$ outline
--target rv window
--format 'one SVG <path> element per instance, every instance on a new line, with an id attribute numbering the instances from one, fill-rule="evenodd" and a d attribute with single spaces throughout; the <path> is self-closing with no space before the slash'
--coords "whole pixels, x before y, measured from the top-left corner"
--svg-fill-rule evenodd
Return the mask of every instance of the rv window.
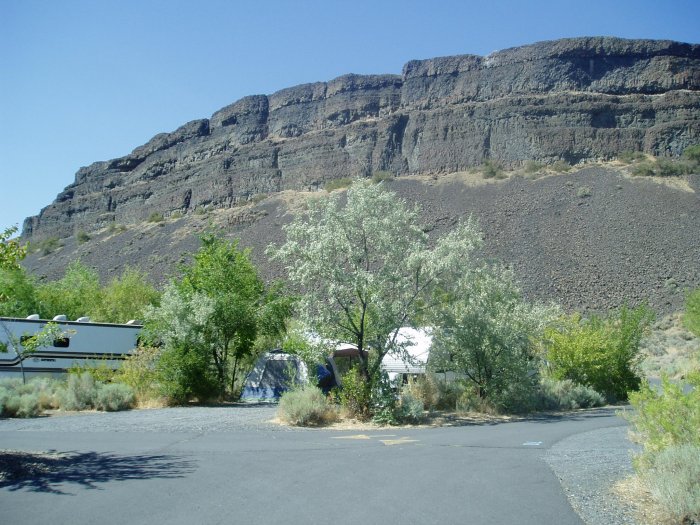
<path id="1" fill-rule="evenodd" d="M 53 345 L 54 347 L 63 348 L 68 348 L 70 344 L 70 342 L 69 338 L 65 337 L 60 337 L 62 338 L 58 338 L 53 341 Z"/>

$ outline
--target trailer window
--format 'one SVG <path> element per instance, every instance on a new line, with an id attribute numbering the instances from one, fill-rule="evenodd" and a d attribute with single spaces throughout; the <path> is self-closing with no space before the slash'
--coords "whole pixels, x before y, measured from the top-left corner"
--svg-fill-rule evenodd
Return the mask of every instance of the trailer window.
<path id="1" fill-rule="evenodd" d="M 68 348 L 70 344 L 70 339 L 67 337 L 62 337 L 60 338 L 54 339 L 53 344 L 54 347 L 63 348 Z"/>

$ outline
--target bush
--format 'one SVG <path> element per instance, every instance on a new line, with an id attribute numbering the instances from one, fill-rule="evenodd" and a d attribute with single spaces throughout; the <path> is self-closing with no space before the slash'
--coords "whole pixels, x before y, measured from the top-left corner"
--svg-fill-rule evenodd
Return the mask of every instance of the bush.
<path id="1" fill-rule="evenodd" d="M 160 223 L 164 221 L 164 217 L 162 213 L 156 212 L 152 212 L 149 216 L 147 220 L 148 222 L 153 223 Z"/>
<path id="2" fill-rule="evenodd" d="M 158 359 L 156 371 L 159 388 L 159 393 L 171 403 L 176 404 L 184 403 L 194 398 L 201 402 L 211 399 L 217 396 L 219 392 L 219 387 L 216 376 L 209 365 L 209 356 L 199 351 L 195 351 L 184 346 L 176 345 L 163 351 Z"/>
<path id="3" fill-rule="evenodd" d="M 413 399 L 421 401 L 425 410 L 430 410 L 436 407 L 438 400 L 438 387 L 433 376 L 429 374 L 424 374 L 417 378 L 410 378 L 407 384 L 402 387 L 402 394 L 406 394 L 412 397 Z"/>
<path id="4" fill-rule="evenodd" d="M 58 382 L 48 378 L 33 378 L 24 385 L 21 379 L 9 378 L 0 380 L 0 416 L 7 417 L 34 417 L 39 415 L 46 409 L 58 407 L 56 396 Z"/>
<path id="5" fill-rule="evenodd" d="M 409 393 L 402 393 L 400 400 L 395 410 L 395 415 L 397 422 L 401 424 L 406 423 L 416 424 L 421 422 L 424 417 L 424 406 L 423 401 L 414 397 Z"/>
<path id="6" fill-rule="evenodd" d="M 558 160 L 551 165 L 551 169 L 558 173 L 564 173 L 570 171 L 571 167 L 571 165 L 567 162 L 563 160 Z"/>
<path id="7" fill-rule="evenodd" d="M 340 179 L 335 179 L 328 181 L 324 184 L 324 190 L 329 192 L 340 189 L 347 188 L 352 185 L 353 179 L 349 178 L 338 178 Z"/>
<path id="8" fill-rule="evenodd" d="M 686 299 L 685 310 L 683 317 L 683 323 L 686 329 L 687 329 L 696 335 L 700 337 L 700 288 L 699 288 L 689 293 Z"/>
<path id="9" fill-rule="evenodd" d="M 153 347 L 138 347 L 134 353 L 127 357 L 114 379 L 129 386 L 134 393 L 137 401 L 141 402 L 159 397 L 160 393 L 156 366 L 160 353 L 160 349 Z"/>
<path id="10" fill-rule="evenodd" d="M 605 405 L 605 399 L 602 395 L 590 387 L 578 384 L 568 379 L 561 381 L 549 378 L 542 378 L 540 386 L 540 394 L 541 398 L 540 403 L 541 408 L 548 410 L 573 410 L 581 408 L 590 408 Z"/>
<path id="11" fill-rule="evenodd" d="M 655 176 L 656 173 L 654 165 L 650 162 L 643 162 L 636 165 L 632 168 L 631 174 L 634 176 L 648 177 Z"/>
<path id="12" fill-rule="evenodd" d="M 337 414 L 334 407 L 329 404 L 326 398 L 320 389 L 314 386 L 309 385 L 305 385 L 298 388 L 283 393 L 280 399 L 278 409 L 278 417 L 282 420 L 290 424 L 298 426 L 317 425 L 327 424 L 336 420 Z"/>
<path id="13" fill-rule="evenodd" d="M 371 404 L 372 399 L 371 382 L 364 379 L 358 367 L 353 367 L 342 379 L 342 389 L 339 393 L 341 405 L 346 409 L 350 416 L 355 417 L 361 420 L 367 420 L 371 415 Z"/>
<path id="14" fill-rule="evenodd" d="M 48 255 L 54 252 L 63 246 L 63 242 L 56 237 L 52 237 L 45 239 L 38 243 L 37 248 L 44 256 Z"/>
<path id="15" fill-rule="evenodd" d="M 77 242 L 80 244 L 83 244 L 89 241 L 92 238 L 86 232 L 81 230 L 76 235 Z"/>
<path id="16" fill-rule="evenodd" d="M 438 410 L 456 410 L 458 401 L 460 398 L 468 388 L 462 381 L 456 381 L 438 380 L 436 377 L 435 384 L 437 392 L 437 398 L 435 408 Z"/>
<path id="17" fill-rule="evenodd" d="M 530 160 L 525 163 L 524 167 L 524 171 L 529 174 L 531 174 L 536 173 L 540 171 L 545 167 L 544 163 Z"/>
<path id="18" fill-rule="evenodd" d="M 591 196 L 592 194 L 591 188 L 587 186 L 582 186 L 577 189 L 577 197 L 582 198 L 586 198 Z"/>
<path id="19" fill-rule="evenodd" d="M 646 157 L 644 153 L 639 151 L 634 151 L 629 150 L 619 153 L 618 160 L 626 164 L 630 164 L 639 161 L 644 160 Z"/>
<path id="20" fill-rule="evenodd" d="M 480 170 L 481 170 L 483 178 L 487 179 L 496 178 L 501 178 L 503 174 L 503 169 L 499 164 L 492 160 L 486 160 L 481 166 Z"/>
<path id="21" fill-rule="evenodd" d="M 133 391 L 128 385 L 120 383 L 107 384 L 99 385 L 94 402 L 94 409 L 106 411 L 117 411 L 129 409 L 133 407 L 135 400 L 135 396 Z"/>
<path id="22" fill-rule="evenodd" d="M 636 461 L 637 469 L 644 470 L 653 465 L 656 456 L 663 450 L 671 446 L 685 444 L 700 447 L 700 379 L 700 372 L 690 373 L 686 382 L 673 383 L 664 376 L 660 389 L 654 389 L 646 385 L 639 392 L 630 394 L 630 404 L 637 410 L 625 414 L 633 425 L 635 440 L 643 444 L 643 451 Z M 693 388 L 688 392 L 684 391 L 686 385 Z"/>
<path id="23" fill-rule="evenodd" d="M 375 171 L 372 176 L 372 180 L 374 183 L 387 182 L 391 182 L 394 178 L 393 174 L 387 171 Z"/>
<path id="24" fill-rule="evenodd" d="M 550 373 L 553 378 L 561 380 L 569 379 L 578 384 L 589 386 L 604 395 L 610 401 L 626 400 L 629 391 L 637 390 L 641 382 L 640 373 L 641 356 L 640 345 L 641 339 L 653 319 L 653 314 L 645 305 L 634 309 L 624 307 L 604 319 L 596 316 L 584 321 L 577 315 L 564 319 L 558 327 L 551 327 L 545 330 L 545 342 Z"/>
<path id="25" fill-rule="evenodd" d="M 59 394 L 59 400 L 61 409 L 66 410 L 85 410 L 95 407 L 95 401 L 97 396 L 98 388 L 91 374 L 87 372 L 78 374 L 69 374 L 65 387 Z"/>
<path id="26" fill-rule="evenodd" d="M 653 466 L 645 473 L 644 478 L 652 496 L 674 523 L 700 523 L 700 447 L 686 444 L 670 446 L 659 453 L 654 462 Z"/>
<path id="27" fill-rule="evenodd" d="M 696 144 L 698 145 L 689 146 L 685 148 L 683 153 L 683 157 L 689 161 L 700 165 L 700 144 Z"/>

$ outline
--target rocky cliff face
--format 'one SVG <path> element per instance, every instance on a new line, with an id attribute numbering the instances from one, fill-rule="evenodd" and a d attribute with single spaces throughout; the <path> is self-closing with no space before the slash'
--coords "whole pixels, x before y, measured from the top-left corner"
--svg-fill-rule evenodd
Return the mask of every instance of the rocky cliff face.
<path id="1" fill-rule="evenodd" d="M 73 182 L 48 207 L 24 222 L 24 238 L 66 237 L 78 230 L 90 231 L 113 222 L 127 224 L 143 220 L 152 213 L 192 212 L 199 208 L 225 208 L 247 202 L 257 195 L 287 190 L 315 190 L 331 179 L 368 176 L 381 169 L 397 175 L 456 172 L 492 159 L 511 167 L 528 160 L 576 162 L 609 158 L 625 150 L 638 150 L 659 155 L 676 155 L 700 138 L 700 46 L 666 41 L 625 40 L 613 38 L 580 38 L 541 43 L 497 52 L 486 57 L 466 55 L 408 62 L 401 75 L 343 76 L 329 82 L 296 86 L 273 94 L 246 97 L 204 119 L 188 123 L 171 133 L 160 134 L 125 157 L 80 168 Z"/>

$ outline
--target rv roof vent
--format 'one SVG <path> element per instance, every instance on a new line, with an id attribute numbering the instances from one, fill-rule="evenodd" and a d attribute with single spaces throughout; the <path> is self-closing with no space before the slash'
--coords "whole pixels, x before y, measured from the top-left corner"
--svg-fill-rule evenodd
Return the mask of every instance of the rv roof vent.
<path id="1" fill-rule="evenodd" d="M 143 324 L 142 321 L 138 320 L 130 320 L 125 324 L 130 325 L 141 325 Z"/>
<path id="2" fill-rule="evenodd" d="M 80 318 L 76 319 L 76 322 L 85 323 L 90 323 L 90 317 L 86 316 L 82 316 L 84 317 L 78 317 Z"/>
<path id="3" fill-rule="evenodd" d="M 62 314 L 58 315 L 56 315 L 53 319 L 53 321 L 66 321 L 67 319 L 66 315 Z"/>
<path id="4" fill-rule="evenodd" d="M 28 316 L 25 318 L 28 320 L 39 320 L 40 318 L 39 314 L 32 314 Z"/>

